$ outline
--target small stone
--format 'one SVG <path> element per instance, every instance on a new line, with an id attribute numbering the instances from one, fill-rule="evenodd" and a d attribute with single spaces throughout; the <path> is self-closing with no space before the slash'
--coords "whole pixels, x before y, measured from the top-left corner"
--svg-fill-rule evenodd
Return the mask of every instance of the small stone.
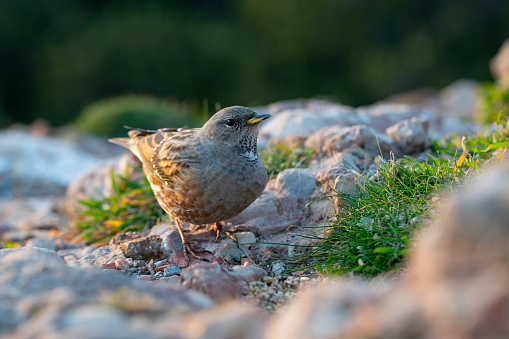
<path id="1" fill-rule="evenodd" d="M 223 245 L 218 249 L 216 256 L 221 257 L 226 261 L 231 264 L 240 263 L 241 259 L 241 257 L 245 255 L 246 254 L 235 245 L 234 245 L 227 243 Z"/>
<path id="2" fill-rule="evenodd" d="M 120 259 L 116 259 L 115 262 L 115 267 L 117 270 L 126 271 L 131 267 L 127 261 L 128 260 Z"/>
<path id="3" fill-rule="evenodd" d="M 279 262 L 275 262 L 272 266 L 272 272 L 276 275 L 281 275 L 281 274 L 284 270 L 284 264 L 282 262 L 278 261 Z"/>
<path id="4" fill-rule="evenodd" d="M 324 144 L 323 150 L 325 154 L 332 154 L 338 152 L 350 151 L 360 148 L 365 152 L 372 156 L 376 156 L 380 154 L 380 150 L 385 155 L 392 151 L 394 151 L 393 142 L 385 133 L 377 132 L 372 128 L 365 125 L 357 125 L 355 126 L 347 127 L 339 133 L 326 140 Z"/>
<path id="5" fill-rule="evenodd" d="M 407 154 L 419 152 L 429 147 L 431 143 L 430 139 L 427 134 L 427 131 L 429 122 L 414 117 L 414 118 L 401 121 L 386 129 L 387 135 L 392 139 L 397 142 L 403 152 Z"/>
<path id="6" fill-rule="evenodd" d="M 294 168 L 290 169 L 287 169 L 279 173 L 276 179 L 276 189 L 289 195 L 296 197 L 297 199 L 301 199 L 306 200 L 314 190 L 316 187 L 316 180 L 315 175 L 311 173 L 308 169 Z"/>
<path id="7" fill-rule="evenodd" d="M 149 236 L 122 243 L 120 245 L 126 256 L 135 259 L 143 259 L 147 260 L 155 258 L 157 259 L 164 255 L 162 248 L 162 239 L 158 236 L 152 235 Z"/>
<path id="8" fill-rule="evenodd" d="M 242 284 L 227 271 L 225 267 L 216 263 L 204 263 L 202 262 L 182 270 L 181 277 L 182 277 L 184 286 L 193 290 L 204 293 L 209 296 L 212 300 L 217 301 L 233 298 L 240 297 L 243 289 Z"/>
<path id="9" fill-rule="evenodd" d="M 178 275 L 181 273 L 181 269 L 178 266 L 172 265 L 170 267 L 166 267 L 163 271 L 163 275 L 166 277 L 168 277 L 174 275 Z"/>
<path id="10" fill-rule="evenodd" d="M 240 266 L 233 266 L 230 274 L 239 280 L 248 283 L 255 281 L 261 280 L 263 277 L 267 276 L 267 272 L 263 269 L 259 267 L 252 265 L 242 265 Z"/>
<path id="11" fill-rule="evenodd" d="M 238 215 L 228 220 L 235 224 L 245 223 L 247 221 L 254 218 L 271 216 L 275 216 L 279 215 L 279 204 L 277 198 L 273 192 L 266 190 L 254 202 Z"/>
<path id="12" fill-rule="evenodd" d="M 111 262 L 106 264 L 105 264 L 100 267 L 103 269 L 116 269 L 116 265 L 115 262 Z"/>
<path id="13" fill-rule="evenodd" d="M 239 232 L 234 234 L 235 239 L 236 238 L 239 245 L 240 249 L 244 250 L 248 250 L 252 248 L 253 245 L 256 241 L 256 237 L 254 233 L 250 232 Z"/>
<path id="14" fill-rule="evenodd" d="M 202 262 L 191 255 L 188 256 L 189 262 L 185 256 L 183 250 L 179 251 L 175 252 L 170 255 L 170 263 L 177 266 L 181 268 L 187 267 Z M 216 262 L 221 263 L 222 259 L 216 257 L 212 254 L 208 252 L 204 252 L 198 251 L 196 254 L 210 262 Z"/>
<path id="15" fill-rule="evenodd" d="M 178 231 L 176 230 L 166 231 L 161 237 L 162 241 L 162 248 L 166 251 L 171 253 L 172 252 L 176 252 L 182 250 L 183 250 L 183 246 L 181 237 Z"/>
<path id="16" fill-rule="evenodd" d="M 164 260 L 160 260 L 153 263 L 155 264 L 153 265 L 155 269 L 160 268 L 160 267 L 168 264 L 168 260 L 166 259 L 162 259 Z"/>

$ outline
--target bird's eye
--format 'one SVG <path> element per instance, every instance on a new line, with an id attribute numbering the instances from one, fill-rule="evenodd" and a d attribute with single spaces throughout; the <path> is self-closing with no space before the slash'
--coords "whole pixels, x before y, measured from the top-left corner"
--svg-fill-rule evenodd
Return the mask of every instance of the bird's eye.
<path id="1" fill-rule="evenodd" d="M 233 119 L 228 119 L 226 122 L 227 126 L 231 127 L 235 125 L 235 120 Z"/>

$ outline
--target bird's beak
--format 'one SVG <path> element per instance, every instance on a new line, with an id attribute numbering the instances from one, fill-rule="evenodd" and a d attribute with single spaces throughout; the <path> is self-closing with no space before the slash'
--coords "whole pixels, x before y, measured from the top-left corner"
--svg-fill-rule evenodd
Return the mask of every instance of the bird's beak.
<path id="1" fill-rule="evenodd" d="M 271 115 L 269 114 L 257 114 L 251 118 L 247 121 L 247 123 L 252 124 L 256 124 L 271 117 Z"/>

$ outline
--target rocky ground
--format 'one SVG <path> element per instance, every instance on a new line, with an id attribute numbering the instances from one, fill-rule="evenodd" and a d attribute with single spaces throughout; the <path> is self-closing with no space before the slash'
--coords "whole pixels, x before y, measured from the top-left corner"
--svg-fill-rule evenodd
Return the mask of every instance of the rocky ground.
<path id="1" fill-rule="evenodd" d="M 292 244 L 309 245 L 307 234 L 318 231 L 339 206 L 332 198 L 319 199 L 330 195 L 333 190 L 348 193 L 354 191 L 357 175 L 377 171 L 373 160 L 379 153 L 422 157 L 429 149 L 431 136 L 478 129 L 477 125 L 462 120 L 471 115 L 475 104 L 475 85 L 459 82 L 437 95 L 427 96 L 415 104 L 415 93 L 371 106 L 355 108 L 325 101 L 303 100 L 276 103 L 258 109 L 274 116 L 260 127 L 260 147 L 274 140 L 298 147 L 313 147 L 319 155 L 309 167 L 284 170 L 271 180 L 262 196 L 243 212 L 225 223 L 240 245 L 227 238 L 214 243 L 215 233 L 202 226 L 186 225 L 189 239 L 211 263 L 185 260 L 179 235 L 173 222 L 160 223 L 149 229 L 116 236 L 104 247 L 69 242 L 60 237 L 80 209 L 76 201 L 95 194 L 108 194 L 110 169 L 121 173 L 127 164 L 136 162 L 132 157 L 102 140 L 63 133 L 49 137 L 44 126 L 20 127 L 0 132 L 0 241 L 22 244 L 20 248 L 0 250 L 0 335 L 10 338 L 216 338 L 459 337 L 496 336 L 509 333 L 507 322 L 509 299 L 507 260 L 509 168 L 506 164 L 473 192 L 458 199 L 439 223 L 423 234 L 410 261 L 408 272 L 401 277 L 369 283 L 355 280 L 328 280 L 309 270 L 281 277 L 285 265 L 278 258 L 294 255 L 298 249 Z M 464 96 L 472 98 L 471 107 L 464 107 Z M 484 226 L 493 225 L 488 232 Z"/>

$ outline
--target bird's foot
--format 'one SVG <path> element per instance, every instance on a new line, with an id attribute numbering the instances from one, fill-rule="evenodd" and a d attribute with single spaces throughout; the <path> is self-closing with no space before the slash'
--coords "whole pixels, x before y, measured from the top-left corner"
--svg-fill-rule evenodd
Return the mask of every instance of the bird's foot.
<path id="1" fill-rule="evenodd" d="M 204 258 L 196 254 L 195 250 L 192 248 L 190 243 L 185 236 L 178 219 L 175 219 L 178 231 L 182 239 L 183 251 L 184 256 L 187 262 L 187 266 L 189 266 L 190 262 L 190 260 L 188 254 L 189 253 L 195 258 L 198 260 L 203 261 L 210 262 L 210 260 Z"/>
<path id="2" fill-rule="evenodd" d="M 213 227 L 213 231 L 214 229 L 216 232 L 216 237 L 215 242 L 217 242 L 220 236 L 221 232 L 234 241 L 238 248 L 238 242 L 236 238 L 228 231 L 225 230 L 221 224 L 222 223 L 216 222 Z"/>
<path id="3" fill-rule="evenodd" d="M 190 260 L 188 254 L 189 253 L 190 254 L 196 259 L 201 261 L 210 262 L 210 260 L 202 257 L 198 255 L 194 249 L 191 246 L 189 242 L 187 239 L 183 239 L 183 247 L 184 257 L 186 258 L 188 266 L 190 264 Z"/>

